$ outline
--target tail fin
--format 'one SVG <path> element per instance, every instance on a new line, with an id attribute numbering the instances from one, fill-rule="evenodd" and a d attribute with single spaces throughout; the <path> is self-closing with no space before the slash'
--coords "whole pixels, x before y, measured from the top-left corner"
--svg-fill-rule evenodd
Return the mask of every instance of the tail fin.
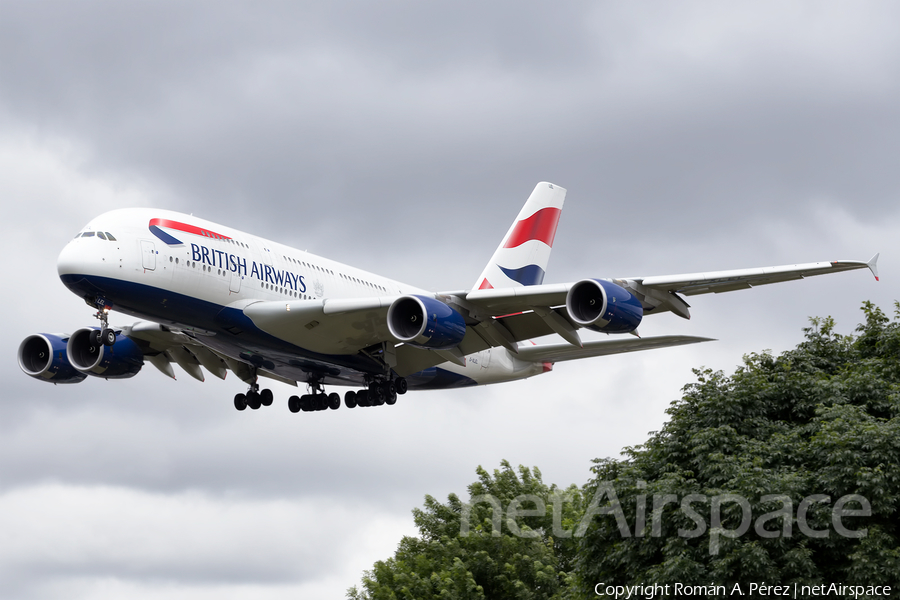
<path id="1" fill-rule="evenodd" d="M 547 267 L 558 223 L 566 193 L 565 189 L 549 183 L 541 182 L 536 186 L 482 273 L 476 281 L 474 289 L 506 288 L 541 284 Z"/>

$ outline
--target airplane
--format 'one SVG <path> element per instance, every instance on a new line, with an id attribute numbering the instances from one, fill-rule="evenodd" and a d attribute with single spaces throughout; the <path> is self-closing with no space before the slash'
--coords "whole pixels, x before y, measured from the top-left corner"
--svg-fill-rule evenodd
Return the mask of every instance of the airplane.
<path id="1" fill-rule="evenodd" d="M 550 372 L 556 362 L 711 341 L 702 337 L 675 335 L 640 337 L 636 332 L 644 317 L 666 312 L 690 319 L 688 296 L 734 290 L 867 267 L 877 279 L 877 254 L 869 261 L 838 261 L 666 276 L 582 279 L 571 283 L 543 284 L 567 190 L 545 181 L 536 186 L 471 289 L 435 293 L 187 214 L 150 208 L 118 209 L 98 216 L 78 232 L 60 252 L 57 268 L 62 283 L 94 309 L 100 327 L 84 327 L 71 334 L 37 334 L 26 337 L 18 348 L 18 364 L 27 375 L 51 383 L 78 383 L 89 377 L 120 379 L 136 376 L 146 361 L 174 380 L 173 363 L 201 382 L 205 371 L 223 379 L 229 370 L 250 387 L 233 397 L 236 410 L 272 405 L 274 392 L 259 387 L 263 377 L 293 386 L 305 385 L 308 393 L 287 399 L 291 413 L 339 409 L 342 397 L 324 386 L 351 386 L 342 399 L 346 408 L 392 405 L 409 390 L 443 389 L 514 381 Z M 140 319 L 131 325 L 111 328 L 108 317 L 111 310 Z M 611 334 L 608 339 L 582 340 L 581 330 Z M 556 334 L 562 341 L 537 344 L 532 339 Z"/>

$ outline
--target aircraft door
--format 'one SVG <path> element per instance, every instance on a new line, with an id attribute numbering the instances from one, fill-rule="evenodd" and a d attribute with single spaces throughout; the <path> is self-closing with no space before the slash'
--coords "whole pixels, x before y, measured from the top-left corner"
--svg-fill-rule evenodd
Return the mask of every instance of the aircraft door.
<path id="1" fill-rule="evenodd" d="M 241 282 L 243 277 L 239 270 L 232 272 L 229 288 L 231 293 L 239 293 L 241 288 Z"/>
<path id="2" fill-rule="evenodd" d="M 151 271 L 155 270 L 156 264 L 156 252 L 154 242 L 147 240 L 141 240 L 141 246 L 142 264 L 145 271 L 149 270 Z"/>

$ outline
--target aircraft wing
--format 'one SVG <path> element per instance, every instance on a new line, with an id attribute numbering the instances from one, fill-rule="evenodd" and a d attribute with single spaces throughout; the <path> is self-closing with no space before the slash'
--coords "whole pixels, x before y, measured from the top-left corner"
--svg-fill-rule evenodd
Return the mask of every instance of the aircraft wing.
<path id="1" fill-rule="evenodd" d="M 517 358 L 523 360 L 531 362 L 548 362 L 553 363 L 571 360 L 637 351 L 685 345 L 716 340 L 709 338 L 675 335 L 642 338 L 636 338 L 632 337 L 584 342 L 583 347 L 579 348 L 567 343 L 545 344 L 519 347 Z"/>
<path id="2" fill-rule="evenodd" d="M 870 261 L 833 261 L 750 269 L 639 278 L 630 279 L 647 287 L 661 291 L 693 295 L 707 293 L 719 293 L 819 275 L 864 268 L 869 268 L 878 280 L 877 260 L 880 255 L 876 254 Z"/>
<path id="3" fill-rule="evenodd" d="M 688 296 L 709 293 L 719 293 L 751 288 L 756 286 L 857 269 L 868 268 L 877 279 L 877 254 L 867 262 L 845 260 L 734 270 L 694 273 L 688 274 L 614 279 L 610 281 L 630 291 L 641 301 L 645 314 L 655 314 L 660 312 L 671 311 L 685 318 L 689 318 L 688 305 L 678 294 Z M 477 290 L 465 293 L 465 300 L 495 316 L 540 307 L 557 307 L 565 304 L 566 296 L 574 283 Z"/>
<path id="4" fill-rule="evenodd" d="M 431 349 L 400 342 L 393 336 L 387 324 L 389 307 L 404 296 L 379 296 L 366 298 L 280 301 L 255 301 L 242 308 L 244 314 L 259 328 L 283 340 L 322 354 L 348 355 L 383 345 L 392 352 L 392 366 L 399 375 L 405 376 L 447 361 L 464 364 L 463 357 L 489 348 L 501 346 L 516 354 L 526 353 L 533 357 L 544 353 L 558 357 L 547 362 L 705 341 L 707 339 L 676 336 L 656 338 L 582 342 L 578 330 L 582 326 L 569 314 L 566 304 L 567 295 L 579 282 L 459 291 L 434 294 L 434 299 L 452 308 L 464 318 L 465 334 L 453 348 Z M 877 255 L 871 261 L 837 261 L 668 276 L 642 277 L 606 280 L 626 290 L 639 301 L 644 315 L 669 311 L 689 319 L 688 305 L 679 294 L 690 295 L 731 291 L 772 283 L 868 267 L 875 274 Z M 568 344 L 538 350 L 519 346 L 518 342 L 554 333 L 560 335 Z"/>

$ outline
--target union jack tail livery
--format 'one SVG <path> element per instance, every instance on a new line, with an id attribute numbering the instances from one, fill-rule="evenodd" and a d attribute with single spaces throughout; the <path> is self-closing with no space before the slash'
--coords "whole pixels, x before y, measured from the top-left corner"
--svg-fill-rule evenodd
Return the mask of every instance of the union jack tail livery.
<path id="1" fill-rule="evenodd" d="M 538 285 L 542 283 L 547 268 L 558 223 L 565 199 L 566 190 L 551 183 L 541 182 L 535 188 L 475 284 L 474 289 L 491 289 Z"/>

